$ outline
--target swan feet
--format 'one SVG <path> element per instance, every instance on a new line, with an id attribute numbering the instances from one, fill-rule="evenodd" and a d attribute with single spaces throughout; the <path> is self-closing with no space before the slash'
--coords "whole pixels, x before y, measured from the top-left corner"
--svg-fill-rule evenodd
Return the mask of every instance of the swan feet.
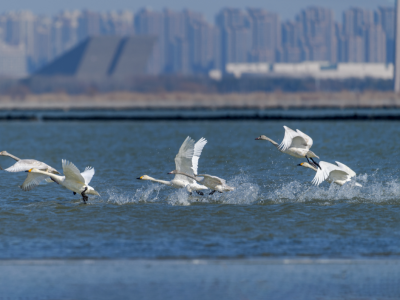
<path id="1" fill-rule="evenodd" d="M 85 188 L 81 194 L 83 199 L 84 204 L 86 204 L 87 200 L 88 202 L 88 197 L 85 193 L 88 188 L 86 186 Z"/>
<path id="2" fill-rule="evenodd" d="M 311 163 L 309 159 L 307 156 L 305 156 L 309 164 L 310 163 L 312 165 L 313 165 L 319 168 L 320 170 L 321 168 L 318 163 L 317 163 L 311 158 L 309 158 L 313 161 Z"/>
<path id="3" fill-rule="evenodd" d="M 203 196 L 205 194 L 203 192 L 199 191 L 196 190 L 196 193 Z"/>
<path id="4" fill-rule="evenodd" d="M 209 192 L 209 195 L 213 195 L 216 191 L 217 190 L 213 190 L 210 194 Z"/>
<path id="5" fill-rule="evenodd" d="M 314 158 L 310 158 L 315 165 L 319 167 L 319 169 L 321 169 L 320 165 L 316 162 L 312 159 Z"/>

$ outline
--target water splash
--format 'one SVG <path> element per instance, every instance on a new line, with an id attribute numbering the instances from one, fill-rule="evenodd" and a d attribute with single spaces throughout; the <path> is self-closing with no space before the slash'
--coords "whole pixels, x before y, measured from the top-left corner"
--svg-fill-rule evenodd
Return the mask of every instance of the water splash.
<path id="1" fill-rule="evenodd" d="M 251 178 L 247 175 L 243 173 L 243 174 L 236 176 L 226 183 L 230 186 L 235 187 L 235 190 L 233 191 L 222 193 L 215 192 L 213 195 L 207 195 L 211 192 L 210 190 L 204 191 L 205 195 L 197 200 L 204 203 L 209 203 L 230 204 L 237 205 L 252 204 L 260 199 L 260 188 L 256 183 L 251 182 Z"/>
<path id="2" fill-rule="evenodd" d="M 270 188 L 270 192 L 266 194 L 265 198 L 261 203 L 266 203 L 270 202 L 274 203 L 297 202 L 322 201 L 326 205 L 331 204 L 335 201 L 344 201 L 350 203 L 376 203 L 399 202 L 400 196 L 400 181 L 396 178 L 391 178 L 387 181 L 380 181 L 376 173 L 371 175 L 365 174 L 360 175 L 356 178 L 342 186 L 333 183 L 329 185 L 325 182 L 319 186 L 313 186 L 309 183 L 301 183 L 297 181 L 282 184 L 281 186 Z M 356 183 L 362 184 L 362 187 L 357 186 Z"/>
<path id="3" fill-rule="evenodd" d="M 190 196 L 186 189 L 177 189 L 177 190 L 170 194 L 167 198 L 168 205 L 169 204 L 175 206 L 177 205 L 186 206 L 190 205 L 189 197 L 193 197 L 191 196 Z"/>
<path id="4" fill-rule="evenodd" d="M 109 189 L 105 192 L 108 196 L 107 202 L 117 204 L 119 205 L 135 203 L 148 203 L 157 202 L 159 199 L 159 195 L 160 191 L 164 186 L 160 184 L 154 184 L 152 183 L 147 186 L 144 186 L 136 190 L 136 191 L 133 195 L 128 192 L 122 192 L 114 188 Z"/>

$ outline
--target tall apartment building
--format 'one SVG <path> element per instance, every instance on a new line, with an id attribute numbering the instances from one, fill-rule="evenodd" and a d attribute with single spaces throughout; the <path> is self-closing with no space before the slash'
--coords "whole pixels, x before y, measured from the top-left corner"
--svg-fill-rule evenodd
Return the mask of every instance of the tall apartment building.
<path id="1" fill-rule="evenodd" d="M 251 40 L 252 46 L 249 55 L 249 61 L 254 62 L 267 62 L 274 63 L 277 59 L 277 52 L 280 47 L 281 39 L 281 29 L 279 15 L 264 10 L 251 8 L 247 10 L 249 17 L 249 24 L 251 32 Z"/>
<path id="2" fill-rule="evenodd" d="M 380 24 L 385 34 L 386 38 L 386 63 L 394 63 L 395 31 L 395 9 L 392 7 L 378 7 L 378 10 L 375 11 L 375 23 Z"/>
<path id="3" fill-rule="evenodd" d="M 296 18 L 297 23 L 301 25 L 302 34 L 300 41 L 304 54 L 303 60 L 336 62 L 337 54 L 337 42 L 335 32 L 335 26 L 333 12 L 331 9 L 320 7 L 309 7 L 301 12 Z"/>
<path id="4" fill-rule="evenodd" d="M 218 51 L 216 55 L 216 66 L 222 70 L 229 63 L 239 63 L 248 61 L 248 55 L 252 45 L 251 39 L 250 20 L 248 14 L 243 10 L 232 8 L 225 8 L 218 13 L 216 17 L 216 25 L 218 28 L 220 37 Z"/>
<path id="5" fill-rule="evenodd" d="M 216 16 L 215 24 L 206 21 L 202 14 L 187 10 L 182 11 L 141 9 L 135 15 L 132 11 L 107 12 L 101 13 L 89 10 L 79 11 L 63 11 L 53 16 L 38 16 L 28 11 L 4 13 L 0 15 L 0 42 L 10 47 L 23 47 L 29 71 L 36 70 L 64 53 L 89 36 L 104 35 L 128 36 L 133 35 L 148 35 L 158 38 L 147 69 L 150 74 L 187 74 L 207 73 L 212 69 L 225 70 L 227 63 L 264 62 L 295 62 L 310 61 L 347 62 L 394 62 L 394 30 L 395 16 L 393 7 L 380 7 L 373 11 L 357 8 L 351 8 L 343 12 L 342 22 L 335 22 L 332 10 L 316 6 L 312 6 L 300 11 L 294 20 L 281 22 L 278 14 L 257 8 L 251 8 L 244 10 L 233 8 L 222 9 Z"/>

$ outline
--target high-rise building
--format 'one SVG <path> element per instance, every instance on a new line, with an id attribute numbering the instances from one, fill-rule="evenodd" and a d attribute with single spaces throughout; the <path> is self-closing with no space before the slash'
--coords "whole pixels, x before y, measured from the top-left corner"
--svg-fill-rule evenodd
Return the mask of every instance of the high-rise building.
<path id="1" fill-rule="evenodd" d="M 215 67 L 215 57 L 216 51 L 217 31 L 215 27 L 203 20 L 191 20 L 188 24 L 188 30 L 187 37 L 189 49 L 189 62 L 190 68 L 192 73 L 206 73 L 211 69 Z"/>
<path id="2" fill-rule="evenodd" d="M 373 63 L 386 63 L 386 35 L 381 25 L 379 24 L 371 24 L 365 31 L 365 46 L 364 44 L 365 52 L 365 61 Z"/>
<path id="3" fill-rule="evenodd" d="M 217 53 L 218 58 L 217 59 L 218 65 L 217 67 L 224 71 L 227 64 L 234 62 L 239 63 L 248 61 L 248 55 L 252 45 L 251 38 L 250 22 L 248 14 L 243 10 L 231 8 L 226 8 L 219 12 L 216 18 L 216 24 L 219 29 L 220 41 L 219 53 Z"/>
<path id="4" fill-rule="evenodd" d="M 377 11 L 375 11 L 375 23 L 380 24 L 382 28 L 385 33 L 386 39 L 386 63 L 394 63 L 394 51 L 395 43 L 394 45 L 395 29 L 395 11 L 393 7 L 379 7 Z"/>
<path id="5" fill-rule="evenodd" d="M 251 30 L 251 38 L 252 46 L 249 55 L 250 61 L 259 62 L 268 62 L 272 63 L 276 61 L 277 51 L 280 47 L 282 37 L 281 36 L 281 30 L 279 16 L 276 14 L 260 9 L 248 9 L 250 30 Z"/>
<path id="6" fill-rule="evenodd" d="M 18 44 L 20 45 L 14 46 L 8 45 L 3 42 L 0 42 L 0 77 L 4 77 L 19 78 L 23 77 L 27 75 L 27 65 L 25 49 L 23 44 Z"/>
<path id="7" fill-rule="evenodd" d="M 147 35 L 152 36 L 157 38 L 156 43 L 153 48 L 153 52 L 150 59 L 148 69 L 149 74 L 159 74 L 164 71 L 165 65 L 165 51 L 166 45 L 164 35 L 164 18 L 162 13 L 154 11 L 148 8 L 144 8 L 139 11 L 135 16 L 135 33 L 139 35 Z"/>
<path id="8" fill-rule="evenodd" d="M 307 60 L 336 62 L 337 56 L 337 44 L 335 32 L 335 26 L 333 12 L 331 9 L 313 6 L 315 7 L 310 7 L 302 11 L 296 18 L 297 22 L 302 25 L 302 36 L 301 41 L 303 48 L 308 52 L 308 57 L 303 57 Z"/>

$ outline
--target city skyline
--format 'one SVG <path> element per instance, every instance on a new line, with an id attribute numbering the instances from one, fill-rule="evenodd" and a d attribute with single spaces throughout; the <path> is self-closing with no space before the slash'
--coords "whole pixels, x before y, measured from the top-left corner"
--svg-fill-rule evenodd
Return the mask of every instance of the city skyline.
<path id="1" fill-rule="evenodd" d="M 0 14 L 0 63 L 0 75 L 24 69 L 21 61 L 26 60 L 28 72 L 32 73 L 74 47 L 90 36 L 103 35 L 130 36 L 135 34 L 158 37 L 148 65 L 148 74 L 207 74 L 210 70 L 217 69 L 224 72 L 228 63 L 268 63 L 285 62 L 294 63 L 306 61 L 324 61 L 332 63 L 351 62 L 393 63 L 394 31 L 394 7 L 380 7 L 374 10 L 369 10 L 362 8 L 351 8 L 344 11 L 339 22 L 335 20 L 333 10 L 322 6 L 310 6 L 300 10 L 292 20 L 282 20 L 279 14 L 257 8 L 249 8 L 245 10 L 238 8 L 226 8 L 218 11 L 214 22 L 207 21 L 202 13 L 190 10 L 176 11 L 171 9 L 155 10 L 143 8 L 137 11 L 102 12 L 86 10 L 80 11 L 64 11 L 48 17 L 43 17 L 28 11 Z"/>
<path id="2" fill-rule="evenodd" d="M 189 2 L 182 0 L 176 0 L 167 2 L 160 0 L 135 1 L 134 3 L 128 0 L 115 0 L 111 2 L 88 0 L 71 0 L 67 3 L 64 1 L 57 1 L 37 0 L 33 3 L 25 0 L 16 0 L 3 3 L 1 8 L 0 13 L 5 13 L 13 11 L 29 10 L 36 14 L 40 14 L 48 16 L 56 14 L 63 10 L 92 10 L 100 12 L 126 10 L 137 11 L 144 7 L 147 7 L 156 10 L 161 10 L 165 8 L 176 10 L 188 9 L 202 13 L 207 21 L 213 22 L 218 11 L 226 7 L 233 7 L 243 9 L 250 7 L 254 7 L 264 9 L 279 14 L 283 20 L 291 19 L 296 15 L 298 11 L 308 6 L 317 5 L 332 9 L 334 12 L 334 17 L 337 22 L 340 18 L 343 11 L 351 7 L 361 7 L 367 9 L 375 9 L 379 6 L 394 6 L 395 0 L 338 0 L 334 1 L 326 0 L 308 0 L 304 1 L 292 0 L 276 1 L 254 0 L 248 0 L 244 3 L 239 0 L 204 0 L 200 2 Z"/>

